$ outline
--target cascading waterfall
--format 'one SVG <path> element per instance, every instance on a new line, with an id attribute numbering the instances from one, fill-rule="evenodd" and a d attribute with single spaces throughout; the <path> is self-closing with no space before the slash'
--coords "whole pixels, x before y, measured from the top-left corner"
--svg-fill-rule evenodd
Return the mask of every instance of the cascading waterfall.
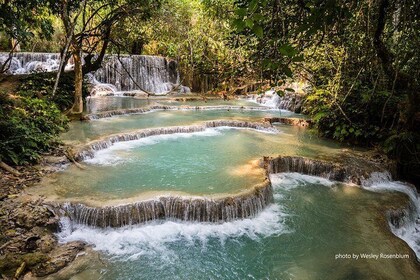
<path id="1" fill-rule="evenodd" d="M 272 189 L 270 181 L 267 177 L 264 183 L 237 194 L 219 196 L 215 198 L 187 197 L 173 196 L 165 197 L 114 206 L 96 207 L 89 206 L 79 203 L 66 203 L 60 207 L 72 222 L 99 227 L 118 227 L 143 223 L 148 221 L 162 219 L 217 223 L 252 217 L 261 212 L 273 199 Z M 95 152 L 109 147 L 117 142 L 135 140 L 156 135 L 199 132 L 210 128 L 221 127 L 244 128 L 254 129 L 271 133 L 276 131 L 270 124 L 266 123 L 226 120 L 207 121 L 201 125 L 183 126 L 143 129 L 132 132 L 109 136 L 103 139 L 89 143 L 80 149 L 76 154 L 75 159 L 82 160 L 93 157 Z"/>
<path id="2" fill-rule="evenodd" d="M 60 54 L 56 53 L 40 53 L 22 52 L 20 53 L 14 53 L 13 56 L 8 65 L 6 73 L 11 74 L 28 74 L 33 73 L 46 72 L 57 71 L 59 66 L 60 60 Z M 3 65 L 9 57 L 9 53 L 0 53 L 0 65 Z M 66 70 L 72 69 L 73 65 L 70 60 L 68 65 L 66 66 Z"/>
<path id="3" fill-rule="evenodd" d="M 84 117 L 88 120 L 92 120 L 111 117 L 116 116 L 132 114 L 138 114 L 147 113 L 153 111 L 178 110 L 232 110 L 255 111 L 272 111 L 277 109 L 266 109 L 263 107 L 241 106 L 228 106 L 224 105 L 210 106 L 177 106 L 157 105 L 153 105 L 155 106 L 150 106 L 142 108 L 138 108 L 115 110 L 102 112 L 93 114 L 89 114 Z"/>
<path id="4" fill-rule="evenodd" d="M 366 166 L 361 166 L 342 164 L 319 160 L 302 157 L 288 156 L 280 156 L 276 158 L 266 157 L 265 161 L 268 167 L 268 172 L 271 173 L 292 172 L 321 177 L 331 180 L 360 185 L 363 179 L 370 176 L 371 172 L 366 170 Z M 375 166 L 369 166 L 369 169 L 375 171 L 383 171 L 380 169 Z"/>
<path id="5" fill-rule="evenodd" d="M 273 90 L 269 90 L 260 96 L 254 96 L 255 100 L 254 101 L 260 104 L 262 104 L 268 107 L 273 108 L 287 110 L 298 113 L 302 110 L 301 109 L 303 99 L 301 95 L 286 91 L 281 97 Z"/>
<path id="6" fill-rule="evenodd" d="M 122 55 L 119 57 L 116 55 L 107 55 L 102 64 L 102 68 L 95 72 L 93 78 L 87 79 L 93 82 L 92 87 L 93 87 L 92 96 L 97 92 L 102 93 L 111 94 L 117 91 L 124 91 L 145 90 L 152 93 L 161 94 L 174 90 L 183 93 L 190 92 L 189 88 L 179 84 L 180 80 L 176 62 L 163 57 L 156 56 L 134 55 Z M 24 74 L 57 71 L 60 63 L 60 53 L 35 53 L 23 52 L 21 53 L 14 53 L 6 73 L 11 74 Z M 0 64 L 2 65 L 9 57 L 9 53 L 0 53 Z M 74 66 L 70 60 L 65 70 L 71 70 Z"/>
<path id="7" fill-rule="evenodd" d="M 85 78 L 87 81 L 90 88 L 89 91 L 91 96 L 102 96 L 115 95 L 118 90 L 116 86 L 112 84 L 102 83 L 97 80 L 93 74 L 90 73 L 85 76 Z"/>
<path id="8" fill-rule="evenodd" d="M 232 195 L 213 199 L 209 198 L 187 197 L 161 197 L 151 200 L 142 201 L 123 205 L 100 207 L 90 207 L 83 204 L 66 203 L 62 207 L 66 215 L 74 222 L 81 224 L 99 227 L 120 227 L 128 225 L 140 224 L 149 221 L 164 219 L 165 220 L 176 220 L 217 223 L 230 221 L 257 216 L 267 205 L 271 203 L 273 198 L 271 183 L 267 180 L 263 185 L 257 186 L 246 193 L 236 195 Z"/>
<path id="9" fill-rule="evenodd" d="M 95 75 L 96 79 L 103 83 L 113 84 L 120 91 L 144 90 L 155 93 L 165 93 L 172 90 L 174 86 L 179 84 L 179 74 L 177 70 L 177 64 L 174 60 L 169 60 L 163 57 L 138 55 L 124 56 L 109 55 L 104 58 L 103 67 L 96 72 Z"/>
<path id="10" fill-rule="evenodd" d="M 362 181 L 362 187 L 368 190 L 376 192 L 393 191 L 404 193 L 409 197 L 410 201 L 409 205 L 406 208 L 393 210 L 389 210 L 387 214 L 389 225 L 392 232 L 398 237 L 405 241 L 415 252 L 418 260 L 420 260 L 420 196 L 415 187 L 398 181 L 393 181 L 390 172 L 373 172 L 370 177 Z"/>
<path id="11" fill-rule="evenodd" d="M 185 133 L 200 132 L 205 130 L 208 128 L 223 127 L 242 128 L 246 128 L 273 133 L 277 132 L 277 130 L 267 123 L 252 122 L 228 120 L 217 120 L 215 121 L 211 121 L 205 122 L 201 125 L 180 126 L 157 128 L 143 129 L 131 132 L 108 136 L 102 139 L 91 142 L 79 149 L 75 155 L 75 159 L 81 161 L 89 158 L 93 158 L 96 151 L 102 150 L 110 147 L 115 143 L 119 142 L 136 140 L 150 136 L 171 134 L 180 133 Z"/>
<path id="12" fill-rule="evenodd" d="M 420 261 L 420 198 L 414 186 L 409 185 L 398 181 L 392 181 L 391 173 L 376 166 L 361 166 L 341 164 L 301 157 L 283 156 L 275 158 L 264 157 L 264 163 L 268 173 L 294 172 L 321 177 L 340 182 L 356 184 L 367 190 L 378 192 L 389 191 L 397 191 L 405 194 L 410 198 L 410 203 L 405 209 L 390 210 L 387 215 L 391 231 L 398 237 L 405 241 L 413 250 Z"/>

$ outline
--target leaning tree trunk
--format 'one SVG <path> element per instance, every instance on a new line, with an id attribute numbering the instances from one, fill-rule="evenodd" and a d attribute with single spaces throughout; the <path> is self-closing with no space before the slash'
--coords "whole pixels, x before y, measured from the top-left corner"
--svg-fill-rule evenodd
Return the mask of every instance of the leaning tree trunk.
<path id="1" fill-rule="evenodd" d="M 82 60 L 81 52 L 80 48 L 76 48 L 73 53 L 74 65 L 75 88 L 74 97 L 74 103 L 71 109 L 70 114 L 79 114 L 83 112 L 83 102 L 82 95 L 83 81 Z"/>

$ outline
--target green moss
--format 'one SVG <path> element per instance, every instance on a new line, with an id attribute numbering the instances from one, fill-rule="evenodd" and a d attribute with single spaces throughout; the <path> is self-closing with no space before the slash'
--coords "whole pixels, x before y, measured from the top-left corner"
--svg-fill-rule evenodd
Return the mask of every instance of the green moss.
<path id="1" fill-rule="evenodd" d="M 17 254 L 9 253 L 4 255 L 0 257 L 0 274 L 2 274 L 9 277 L 13 277 L 16 271 L 24 261 L 27 267 L 31 268 L 35 266 L 48 260 L 48 255 L 38 252 L 33 253 L 23 254 Z"/>

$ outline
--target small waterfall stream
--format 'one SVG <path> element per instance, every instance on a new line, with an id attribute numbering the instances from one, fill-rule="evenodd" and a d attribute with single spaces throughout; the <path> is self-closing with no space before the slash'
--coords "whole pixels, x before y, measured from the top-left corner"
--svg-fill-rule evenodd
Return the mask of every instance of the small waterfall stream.
<path id="1" fill-rule="evenodd" d="M 265 105 L 267 107 L 291 111 L 296 113 L 300 113 L 303 101 L 303 98 L 301 94 L 296 94 L 292 92 L 287 91 L 281 96 L 277 94 L 275 90 L 269 90 L 261 95 L 253 96 L 254 102 Z"/>
<path id="2" fill-rule="evenodd" d="M 410 201 L 406 208 L 393 210 L 388 211 L 387 215 L 391 231 L 397 236 L 405 241 L 415 252 L 418 260 L 420 260 L 420 196 L 415 187 L 406 183 L 396 181 L 392 181 L 391 173 L 387 172 L 373 172 L 370 177 L 362 182 L 362 187 L 368 190 L 376 192 L 387 192 L 391 191 L 400 192 L 405 194 L 409 197 Z"/>
<path id="3" fill-rule="evenodd" d="M 232 221 L 245 218 L 254 217 L 264 209 L 267 205 L 271 203 L 273 197 L 271 184 L 268 180 L 264 185 L 256 187 L 248 192 L 235 195 L 229 195 L 219 198 L 213 199 L 209 198 L 171 197 L 164 197 L 122 205 L 101 207 L 90 207 L 83 204 L 76 204 L 72 203 L 64 204 L 62 208 L 72 221 L 81 224 L 99 227 L 120 227 L 128 225 L 140 224 L 148 221 L 159 220 L 181 220 L 186 221 L 218 223 Z"/>

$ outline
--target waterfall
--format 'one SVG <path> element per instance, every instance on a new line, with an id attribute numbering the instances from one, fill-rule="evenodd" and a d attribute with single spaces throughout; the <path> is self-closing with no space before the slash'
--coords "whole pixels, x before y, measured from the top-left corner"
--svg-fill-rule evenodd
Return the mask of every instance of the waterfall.
<path id="1" fill-rule="evenodd" d="M 330 180 L 356 184 L 367 190 L 376 192 L 395 191 L 406 194 L 410 200 L 408 206 L 402 209 L 389 210 L 387 216 L 390 228 L 393 234 L 405 241 L 413 250 L 420 261 L 420 197 L 415 187 L 408 184 L 396 181 L 392 181 L 392 177 L 391 173 L 373 164 L 370 164 L 367 160 L 362 164 L 353 163 L 351 164 L 342 164 L 300 157 L 284 156 L 280 156 L 276 158 L 264 157 L 264 164 L 268 173 L 294 172 L 326 178 Z M 390 165 L 391 169 L 394 166 Z"/>
<path id="2" fill-rule="evenodd" d="M 79 148 L 75 155 L 75 159 L 79 161 L 94 157 L 96 151 L 102 150 L 110 147 L 115 143 L 119 142 L 136 140 L 150 136 L 180 133 L 187 133 L 200 132 L 206 130 L 207 128 L 222 127 L 243 128 L 247 128 L 276 134 L 277 130 L 267 123 L 227 120 L 217 120 L 215 121 L 208 121 L 200 125 L 182 126 L 178 126 L 158 128 L 142 129 L 130 132 L 119 134 L 111 135 L 89 143 Z"/>
<path id="3" fill-rule="evenodd" d="M 169 60 L 163 57 L 154 56 L 134 55 L 129 56 L 125 55 L 120 57 L 120 59 L 115 55 L 109 55 L 104 58 L 103 67 L 96 72 L 95 75 L 96 79 L 103 83 L 114 84 L 119 91 L 147 90 L 146 91 L 157 93 L 165 93 L 172 90 L 175 85 L 179 84 L 179 74 L 177 68 L 177 64 L 174 60 Z"/>
<path id="4" fill-rule="evenodd" d="M 322 177 L 330 180 L 361 185 L 364 179 L 367 179 L 374 171 L 379 172 L 384 170 L 374 164 L 367 161 L 363 161 L 363 165 L 359 164 L 338 163 L 295 156 L 280 156 L 276 158 L 265 157 L 264 161 L 267 166 L 268 173 L 295 172 L 315 176 Z"/>
<path id="5" fill-rule="evenodd" d="M 119 59 L 117 55 L 106 55 L 100 69 L 95 72 L 93 78 L 88 76 L 88 80 L 93 82 L 93 89 L 92 96 L 97 92 L 101 94 L 109 94 L 118 91 L 124 91 L 145 90 L 153 93 L 160 94 L 175 90 L 181 93 L 186 93 L 190 91 L 188 87 L 180 85 L 180 79 L 176 61 L 168 59 L 164 57 L 140 55 L 121 55 Z M 28 74 L 33 73 L 57 71 L 60 63 L 60 53 L 35 53 L 23 52 L 21 53 L 14 53 L 6 74 Z M 1 65 L 8 59 L 9 53 L 0 53 L 0 63 Z M 70 70 L 74 67 L 70 60 L 65 70 Z"/>
<path id="6" fill-rule="evenodd" d="M 91 96 L 102 96 L 115 95 L 118 90 L 113 84 L 108 84 L 99 82 L 95 77 L 93 74 L 89 73 L 90 74 L 85 75 L 85 79 L 86 79 L 90 88 L 89 89 Z"/>
<path id="7" fill-rule="evenodd" d="M 10 63 L 10 65 L 6 73 L 9 74 L 28 74 L 33 73 L 46 72 L 57 71 L 59 66 L 60 60 L 60 54 L 56 53 L 37 53 L 23 52 L 21 53 L 14 53 Z M 0 65 L 3 65 L 7 59 L 9 55 L 8 53 L 0 53 Z M 72 69 L 73 65 L 70 63 L 66 66 L 66 70 Z"/>
<path id="8" fill-rule="evenodd" d="M 74 222 L 86 225 L 100 227 L 120 227 L 128 225 L 140 224 L 148 221 L 159 220 L 179 220 L 186 221 L 220 223 L 257 216 L 267 205 L 271 203 L 273 198 L 271 183 L 267 180 L 263 185 L 257 186 L 245 193 L 241 193 L 236 195 L 229 195 L 219 198 L 177 197 L 164 197 L 122 205 L 99 207 L 92 207 L 77 203 L 66 203 L 61 207 L 69 218 Z"/>
<path id="9" fill-rule="evenodd" d="M 299 94 L 287 91 L 281 96 L 277 94 L 275 90 L 268 90 L 263 94 L 259 96 L 253 96 L 256 103 L 262 104 L 268 107 L 277 109 L 288 110 L 297 113 L 301 111 L 303 101 L 303 97 Z"/>
<path id="10" fill-rule="evenodd" d="M 409 197 L 410 201 L 409 205 L 402 209 L 393 209 L 388 211 L 387 216 L 390 228 L 394 235 L 395 235 L 403 240 L 412 248 L 416 255 L 418 260 L 420 260 L 420 196 L 415 187 L 406 183 L 396 181 L 392 181 L 390 172 L 373 172 L 370 177 L 362 181 L 362 187 L 365 189 L 376 192 L 394 191 L 404 193 Z"/>
<path id="11" fill-rule="evenodd" d="M 126 109 L 107 111 L 93 114 L 89 114 L 84 117 L 88 120 L 95 120 L 105 118 L 109 118 L 115 116 L 127 115 L 132 114 L 140 114 L 147 113 L 153 111 L 179 110 L 181 111 L 194 110 L 198 111 L 205 110 L 232 110 L 255 111 L 275 111 L 278 109 L 267 109 L 263 107 L 241 106 L 218 105 L 214 106 L 177 106 L 159 105 L 150 106 L 141 108 Z"/>

